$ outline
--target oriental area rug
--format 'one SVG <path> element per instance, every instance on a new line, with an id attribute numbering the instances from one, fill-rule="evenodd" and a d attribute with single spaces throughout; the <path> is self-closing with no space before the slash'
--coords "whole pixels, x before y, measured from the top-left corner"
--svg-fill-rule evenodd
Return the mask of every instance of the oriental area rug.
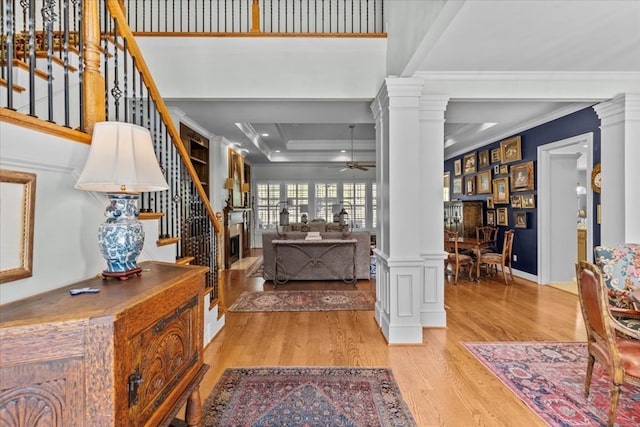
<path id="1" fill-rule="evenodd" d="M 295 291 L 279 290 L 281 291 L 243 292 L 228 310 L 232 312 L 259 312 L 282 311 L 333 311 L 356 310 L 373 310 L 376 298 L 375 291 L 353 290 L 327 290 Z"/>
<path id="2" fill-rule="evenodd" d="M 493 343 L 462 343 L 466 348 L 491 372 L 500 380 L 549 426 L 598 426 L 606 425 L 610 399 L 609 388 L 610 383 L 607 371 L 597 361 L 594 367 L 589 399 L 583 395 L 587 364 L 587 343 L 504 342 Z M 616 414 L 616 427 L 637 427 L 640 423 L 640 388 L 624 385 L 622 389 Z"/>
<path id="3" fill-rule="evenodd" d="M 220 426 L 249 426 L 253 427 L 272 426 L 381 426 L 385 427 L 416 426 L 414 419 L 400 393 L 392 373 L 389 369 L 377 368 L 313 367 L 266 367 L 262 368 L 231 368 L 226 370 L 203 405 L 202 425 L 207 427 Z"/>

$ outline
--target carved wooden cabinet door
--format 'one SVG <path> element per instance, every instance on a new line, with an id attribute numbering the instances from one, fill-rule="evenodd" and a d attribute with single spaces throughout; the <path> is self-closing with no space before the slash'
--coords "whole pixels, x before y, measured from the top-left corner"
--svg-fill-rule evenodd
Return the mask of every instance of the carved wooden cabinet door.
<path id="1" fill-rule="evenodd" d="M 0 378 L 0 425 L 7 426 L 83 426 L 84 411 L 83 386 L 83 363 L 81 358 L 71 358 L 13 366 L 3 369 Z"/>
<path id="2" fill-rule="evenodd" d="M 129 416 L 134 425 L 140 425 L 139 422 L 149 419 L 159 406 L 163 404 L 178 383 L 184 379 L 187 372 L 198 364 L 198 344 L 196 340 L 198 334 L 194 333 L 197 327 L 198 303 L 198 296 L 194 297 L 178 306 L 168 314 L 129 340 L 132 355 L 135 355 L 130 366 L 131 370 L 128 377 L 129 391 Z"/>

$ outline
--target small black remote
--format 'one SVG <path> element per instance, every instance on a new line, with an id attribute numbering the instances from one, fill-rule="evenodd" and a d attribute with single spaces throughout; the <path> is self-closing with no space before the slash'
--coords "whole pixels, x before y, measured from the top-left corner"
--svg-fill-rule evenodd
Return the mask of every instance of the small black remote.
<path id="1" fill-rule="evenodd" d="M 76 295 L 88 293 L 96 293 L 100 292 L 100 289 L 94 288 L 87 288 L 89 287 L 85 288 L 72 289 L 69 291 L 71 295 Z"/>

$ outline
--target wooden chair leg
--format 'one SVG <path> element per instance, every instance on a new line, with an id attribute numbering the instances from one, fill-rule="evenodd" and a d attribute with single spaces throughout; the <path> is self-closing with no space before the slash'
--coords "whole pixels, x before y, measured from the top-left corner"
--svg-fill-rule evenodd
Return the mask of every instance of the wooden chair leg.
<path id="1" fill-rule="evenodd" d="M 501 265 L 502 272 L 505 285 L 508 285 L 508 283 L 506 275 L 506 270 L 504 260 Z"/>
<path id="2" fill-rule="evenodd" d="M 587 399 L 590 393 L 590 386 L 595 360 L 594 356 L 589 355 L 588 359 L 586 376 L 585 380 L 584 391 L 584 397 Z"/>
<path id="3" fill-rule="evenodd" d="M 610 399 L 610 404 L 608 420 L 608 427 L 613 427 L 615 423 L 615 419 L 618 402 L 619 398 L 620 390 L 620 386 L 616 384 L 612 384 L 610 392 L 611 396 Z"/>
<path id="4" fill-rule="evenodd" d="M 459 269 L 459 265 L 457 264 L 456 263 L 455 273 L 454 284 L 457 284 L 458 280 Z"/>

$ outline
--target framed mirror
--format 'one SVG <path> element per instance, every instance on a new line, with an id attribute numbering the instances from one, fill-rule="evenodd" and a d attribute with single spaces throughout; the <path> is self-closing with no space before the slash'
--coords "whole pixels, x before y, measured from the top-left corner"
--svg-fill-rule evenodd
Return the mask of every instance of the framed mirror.
<path id="1" fill-rule="evenodd" d="M 0 251 L 2 255 L 0 259 L 0 284 L 33 276 L 32 275 L 33 241 L 36 174 L 0 169 L 0 218 Z"/>

